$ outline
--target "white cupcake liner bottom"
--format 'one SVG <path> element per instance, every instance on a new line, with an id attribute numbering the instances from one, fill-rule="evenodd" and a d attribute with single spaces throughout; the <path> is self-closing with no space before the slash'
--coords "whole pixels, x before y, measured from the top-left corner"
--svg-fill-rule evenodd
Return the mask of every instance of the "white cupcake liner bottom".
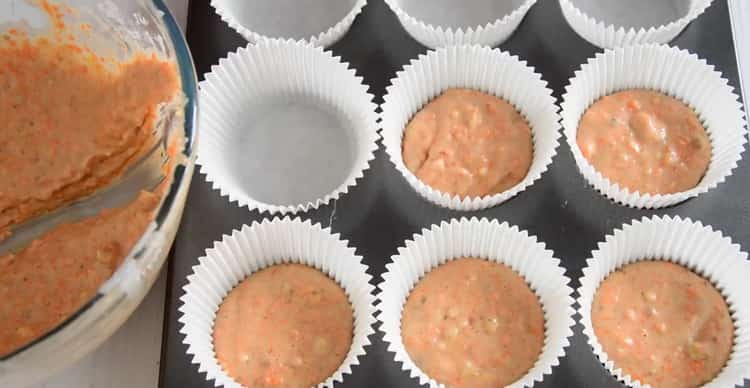
<path id="1" fill-rule="evenodd" d="M 428 384 L 433 388 L 443 386 L 427 375 L 412 361 L 403 344 L 401 333 L 401 317 L 405 302 L 411 291 L 424 275 L 434 268 L 448 261 L 463 257 L 481 258 L 507 265 L 522 276 L 539 298 L 544 311 L 545 323 L 545 339 L 543 348 L 538 360 L 525 376 L 509 386 L 514 387 L 530 387 L 552 372 L 552 367 L 559 365 L 559 361 L 564 355 L 572 332 L 571 327 L 574 323 L 572 290 L 568 285 L 569 279 L 564 275 L 565 271 L 560 265 L 560 260 L 553 257 L 553 253 L 528 233 L 506 223 L 473 218 L 445 222 L 417 235 L 398 250 L 399 254 L 392 257 L 393 263 L 387 265 L 387 270 L 380 285 L 379 319 L 389 351 L 395 353 L 395 362 L 402 362 L 402 368 L 410 372 L 410 376 L 418 379 L 420 384 Z"/>
<path id="2" fill-rule="evenodd" d="M 351 347 L 343 363 L 332 376 L 317 387 L 332 387 L 335 382 L 342 382 L 344 374 L 351 374 L 351 366 L 359 364 L 358 357 L 365 355 L 365 347 L 370 344 L 368 336 L 374 333 L 374 287 L 370 284 L 371 276 L 366 273 L 367 266 L 362 263 L 362 258 L 337 235 L 331 234 L 330 229 L 323 229 L 319 224 L 313 225 L 308 221 L 285 218 L 244 226 L 219 242 L 201 258 L 192 275 L 188 276 L 188 283 L 184 288 L 185 293 L 181 298 L 179 322 L 183 325 L 179 332 L 187 336 L 183 342 L 188 345 L 187 353 L 193 356 L 193 363 L 199 364 L 199 371 L 207 373 L 207 380 L 215 380 L 216 386 L 241 387 L 222 368 L 216 359 L 213 347 L 213 323 L 219 306 L 228 293 L 241 281 L 255 272 L 267 267 L 284 263 L 298 263 L 313 267 L 328 275 L 343 287 L 352 305 L 354 313 L 354 331 Z"/>
<path id="3" fill-rule="evenodd" d="M 742 384 L 743 379 L 750 378 L 750 298 L 747 293 L 750 276 L 750 263 L 747 259 L 748 255 L 722 233 L 700 223 L 687 219 L 664 217 L 653 217 L 634 222 L 614 231 L 592 254 L 583 272 L 578 300 L 580 320 L 589 344 L 606 369 L 619 380 L 634 388 L 642 387 L 641 383 L 628 376 L 611 361 L 596 337 L 591 320 L 591 308 L 595 294 L 600 284 L 609 274 L 630 263 L 646 260 L 667 260 L 684 266 L 711 281 L 726 299 L 735 325 L 735 343 L 729 360 L 718 376 L 704 387 L 731 387 Z"/>
<path id="4" fill-rule="evenodd" d="M 372 96 L 353 69 L 329 52 L 310 44 L 288 41 L 264 41 L 238 50 L 219 62 L 200 85 L 200 122 L 202 134 L 198 163 L 209 182 L 232 202 L 263 212 L 289 214 L 316 209 L 337 199 L 355 185 L 369 167 L 379 140 L 376 109 Z"/>
<path id="5" fill-rule="evenodd" d="M 562 121 L 567 142 L 573 154 L 579 169 L 588 182 L 612 201 L 636 208 L 661 208 L 673 205 L 707 192 L 723 182 L 730 176 L 740 160 L 747 141 L 744 115 L 738 96 L 723 76 L 703 60 L 685 50 L 662 45 L 642 45 L 610 50 L 606 50 L 584 64 L 571 80 L 563 97 L 562 109 Z M 600 98 L 618 91 L 629 89 L 648 89 L 661 92 L 679 99 L 688 105 L 696 112 L 707 131 L 712 144 L 712 158 L 705 176 L 695 188 L 682 192 L 664 195 L 643 194 L 622 188 L 597 171 L 582 154 L 577 142 L 577 133 L 580 120 L 590 106 Z"/>

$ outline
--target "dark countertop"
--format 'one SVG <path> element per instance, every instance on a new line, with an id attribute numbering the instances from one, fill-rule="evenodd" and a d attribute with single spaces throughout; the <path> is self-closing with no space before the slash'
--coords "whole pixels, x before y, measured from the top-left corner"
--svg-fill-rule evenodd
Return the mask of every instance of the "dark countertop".
<path id="1" fill-rule="evenodd" d="M 439 208 L 420 198 L 390 163 L 381 147 L 371 168 L 357 186 L 334 204 L 298 216 L 329 225 L 363 255 L 377 284 L 389 258 L 405 240 L 426 227 L 454 217 L 475 216 L 508 221 L 537 236 L 561 259 L 576 287 L 586 258 L 607 233 L 633 219 L 655 215 L 679 215 L 710 224 L 728 234 L 746 250 L 750 248 L 750 163 L 746 156 L 726 183 L 704 195 L 671 208 L 655 211 L 643 211 L 615 205 L 589 187 L 578 172 L 567 145 L 561 144 L 551 167 L 538 182 L 504 205 L 484 211 L 462 213 Z M 234 229 L 267 216 L 231 204 L 210 188 L 202 175 L 196 173 L 171 260 L 160 381 L 161 388 L 204 388 L 213 387 L 190 361 L 177 324 L 179 301 L 186 278 L 206 248 Z M 331 49 L 357 69 L 379 104 L 390 80 L 401 67 L 427 50 L 408 36 L 382 0 L 371 0 L 348 34 Z M 567 81 L 576 69 L 599 50 L 576 35 L 565 21 L 555 0 L 541 0 L 531 10 L 518 30 L 501 48 L 519 56 L 542 73 L 559 98 Z M 717 1 L 672 44 L 692 51 L 716 66 L 735 88 L 739 86 L 726 1 Z M 219 19 L 209 5 L 209 0 L 192 0 L 187 34 L 199 74 L 207 73 L 219 58 L 247 43 Z M 577 325 L 572 342 L 562 363 L 536 387 L 616 387 L 620 386 L 595 359 Z M 367 355 L 339 387 L 418 387 L 393 360 L 392 354 L 386 352 L 381 333 L 376 332 Z"/>

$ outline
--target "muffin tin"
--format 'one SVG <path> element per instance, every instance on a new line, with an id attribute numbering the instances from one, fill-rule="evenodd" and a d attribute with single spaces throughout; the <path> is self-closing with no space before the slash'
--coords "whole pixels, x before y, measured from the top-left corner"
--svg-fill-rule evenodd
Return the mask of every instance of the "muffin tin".
<path id="1" fill-rule="evenodd" d="M 380 283 L 390 259 L 405 242 L 424 229 L 455 218 L 476 216 L 510 223 L 538 237 L 567 270 L 573 288 L 579 288 L 582 269 L 598 243 L 617 228 L 643 217 L 666 216 L 688 217 L 720 230 L 745 249 L 750 245 L 750 198 L 746 194 L 750 180 L 750 166 L 746 155 L 726 182 L 709 192 L 675 206 L 651 211 L 635 209 L 615 204 L 592 188 L 579 172 L 569 147 L 562 143 L 548 171 L 535 184 L 501 205 L 483 211 L 459 212 L 437 206 L 423 199 L 394 167 L 381 146 L 363 179 L 345 195 L 330 203 L 300 216 L 340 234 L 363 257 L 375 284 Z M 173 252 L 170 275 L 161 370 L 161 387 L 207 388 L 215 386 L 192 362 L 179 330 L 179 301 L 188 276 L 206 249 L 234 229 L 269 217 L 256 211 L 249 212 L 221 198 L 199 175 L 194 183 Z M 383 0 L 370 0 L 345 37 L 330 49 L 354 67 L 380 103 L 397 71 L 428 50 L 408 34 Z M 515 33 L 499 48 L 526 61 L 548 82 L 558 102 L 574 72 L 601 50 L 579 37 L 566 23 L 557 0 L 543 0 L 534 5 Z M 710 63 L 737 89 L 739 85 L 726 2 L 716 1 L 671 44 L 696 54 Z M 556 368 L 533 387 L 622 387 L 597 359 L 582 332 L 581 325 L 575 324 L 570 346 Z M 247 43 L 231 30 L 211 10 L 207 0 L 194 0 L 188 35 L 199 72 L 204 73 L 222 57 Z M 387 350 L 379 329 L 371 338 L 372 343 L 339 387 L 417 387 L 420 383 L 394 361 L 394 354 Z"/>

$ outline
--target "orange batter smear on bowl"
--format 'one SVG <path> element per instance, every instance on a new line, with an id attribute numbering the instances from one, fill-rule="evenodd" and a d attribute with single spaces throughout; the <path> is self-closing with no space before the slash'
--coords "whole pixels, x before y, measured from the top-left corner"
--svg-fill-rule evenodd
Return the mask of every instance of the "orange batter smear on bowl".
<path id="1" fill-rule="evenodd" d="M 158 106 L 174 99 L 179 90 L 179 80 L 174 64 L 160 59 L 152 54 L 138 54 L 126 62 L 116 63 L 110 59 L 101 57 L 61 33 L 63 9 L 43 1 L 43 5 L 55 27 L 55 34 L 48 37 L 31 38 L 16 30 L 10 30 L 0 37 L 0 125 L 3 129 L 0 133 L 0 234 L 9 227 L 87 196 L 112 183 L 151 149 L 155 143 L 154 128 Z"/>
<path id="2" fill-rule="evenodd" d="M 74 223 L 58 226 L 16 254 L 0 255 L 0 356 L 13 352 L 56 327 L 94 297 L 98 289 L 116 270 L 141 236 L 153 218 L 153 214 L 160 200 L 160 195 L 143 191 L 134 202 L 122 208 L 106 210 L 97 216 Z"/>
<path id="3" fill-rule="evenodd" d="M 37 5 L 48 14 L 52 28 L 50 35 L 32 38 L 19 30 L 11 29 L 0 36 L 0 241 L 9 235 L 11 227 L 43 213 L 59 208 L 112 184 L 156 145 L 155 126 L 160 104 L 179 98 L 180 83 L 175 65 L 150 54 L 141 53 L 124 62 L 98 56 L 91 50 L 78 44 L 66 28 L 63 17 L 74 10 L 41 0 Z M 111 277 L 151 222 L 163 195 L 172 183 L 168 178 L 154 192 L 143 192 L 128 204 L 76 222 L 58 225 L 18 252 L 0 256 L 0 357 L 15 351 L 55 328 L 91 300 L 104 282 Z M 166 151 L 171 159 L 162 169 L 169 179 L 176 162 L 176 153 L 184 138 L 172 135 Z M 77 25 L 85 32 L 91 26 Z"/>

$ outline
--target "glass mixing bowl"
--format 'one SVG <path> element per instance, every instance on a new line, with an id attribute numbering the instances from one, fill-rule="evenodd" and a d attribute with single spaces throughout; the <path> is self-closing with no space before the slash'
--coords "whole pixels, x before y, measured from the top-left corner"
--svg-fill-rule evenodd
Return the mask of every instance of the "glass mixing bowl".
<path id="1" fill-rule="evenodd" d="M 194 166 L 195 156 L 197 102 L 195 69 L 185 40 L 175 20 L 162 0 L 130 0 L 126 1 L 98 0 L 64 0 L 50 2 L 70 6 L 76 11 L 65 18 L 66 22 L 87 23 L 92 27 L 89 32 L 79 37 L 79 41 L 99 54 L 126 58 L 137 51 L 155 52 L 159 57 L 178 63 L 184 104 L 172 104 L 161 111 L 156 130 L 164 145 L 176 145 L 176 152 L 170 156 L 174 166 L 167 178 L 171 182 L 153 222 L 113 276 L 99 289 L 95 297 L 59 326 L 26 346 L 0 359 L 0 387 L 23 387 L 40 381 L 78 360 L 109 338 L 128 318 L 146 295 L 164 264 L 177 230 L 184 206 Z M 39 10 L 43 2 L 31 0 L 0 0 L 0 32 L 13 28 L 21 29 L 32 36 L 49 32 L 49 19 Z"/>

